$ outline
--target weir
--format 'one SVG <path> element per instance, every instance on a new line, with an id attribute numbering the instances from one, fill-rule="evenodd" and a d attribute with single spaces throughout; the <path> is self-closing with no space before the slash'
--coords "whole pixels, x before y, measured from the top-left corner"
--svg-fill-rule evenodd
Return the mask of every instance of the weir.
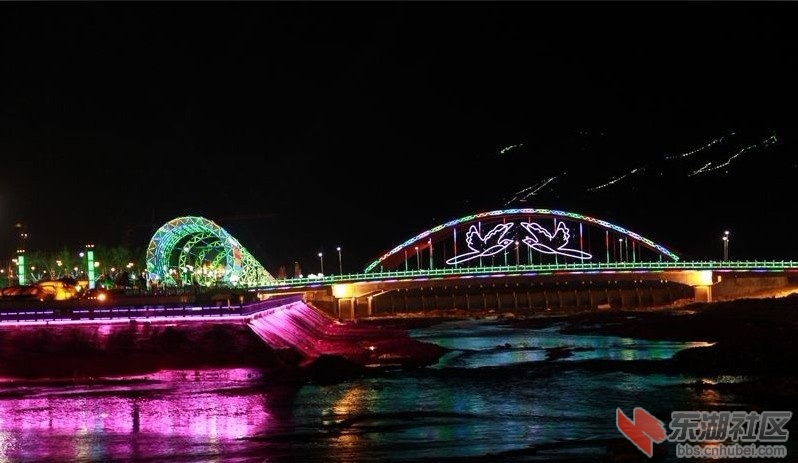
<path id="1" fill-rule="evenodd" d="M 307 359 L 317 358 L 321 354 L 319 342 L 325 335 L 327 327 L 331 324 L 332 320 L 313 309 L 300 300 L 276 308 L 254 313 L 246 324 L 265 342 L 274 349 L 294 348 Z"/>
<path id="2" fill-rule="evenodd" d="M 45 304 L 35 310 L 0 309 L 0 340 L 30 336 L 44 336 L 48 338 L 79 337 L 93 352 L 105 352 L 108 343 L 98 341 L 107 338 L 117 338 L 121 333 L 129 339 L 129 352 L 152 352 L 152 335 L 159 336 L 162 331 L 177 328 L 189 339 L 193 333 L 203 333 L 218 327 L 231 332 L 238 332 L 244 327 L 273 350 L 292 350 L 299 367 L 308 365 L 323 356 L 337 356 L 361 366 L 412 365 L 428 364 L 437 360 L 442 351 L 438 347 L 411 339 L 405 330 L 383 328 L 336 320 L 323 313 L 305 301 L 301 293 L 228 308 L 182 305 L 114 306 L 100 305 L 53 308 Z M 251 346 L 241 355 L 250 355 L 260 350 Z M 196 349 L 205 348 L 200 345 L 190 344 Z M 181 355 L 193 355 L 190 349 Z"/>
<path id="3" fill-rule="evenodd" d="M 435 360 L 441 352 L 436 346 L 416 341 L 410 338 L 405 330 L 359 325 L 355 323 L 338 321 L 323 313 L 302 300 L 254 313 L 247 322 L 248 326 L 265 342 L 274 348 L 281 349 L 290 348 L 301 354 L 303 358 L 299 365 L 306 365 L 324 355 L 340 357 L 364 366 L 377 366 L 403 364 L 425 364 Z"/>

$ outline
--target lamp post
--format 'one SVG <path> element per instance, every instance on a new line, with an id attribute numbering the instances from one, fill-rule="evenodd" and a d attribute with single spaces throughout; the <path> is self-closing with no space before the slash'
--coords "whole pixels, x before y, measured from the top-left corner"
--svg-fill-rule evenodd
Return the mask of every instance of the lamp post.
<path id="1" fill-rule="evenodd" d="M 323 263 L 323 253 L 319 251 L 318 256 L 320 260 L 320 272 L 322 276 L 324 274 Z"/>
<path id="2" fill-rule="evenodd" d="M 618 239 L 619 243 L 618 247 L 619 249 L 619 261 L 622 262 L 623 262 L 623 238 L 620 238 Z"/>
<path id="3" fill-rule="evenodd" d="M 420 257 L 419 250 L 418 246 L 415 246 L 416 257 L 417 263 L 417 270 L 421 271 L 420 262 Z"/>
<path id="4" fill-rule="evenodd" d="M 520 266 L 519 265 L 519 241 L 517 240 L 515 241 L 516 267 Z"/>
<path id="5" fill-rule="evenodd" d="M 434 265 L 433 264 L 433 250 L 431 237 L 428 241 L 429 249 L 429 269 L 432 270 Z"/>
<path id="6" fill-rule="evenodd" d="M 725 231 L 723 236 L 722 237 L 724 249 L 724 252 L 723 257 L 724 261 L 728 261 L 728 251 L 730 238 L 729 237 L 729 231 Z"/>
<path id="7" fill-rule="evenodd" d="M 629 259 L 628 240 L 627 236 L 623 238 L 624 251 L 625 261 L 628 261 Z"/>
<path id="8" fill-rule="evenodd" d="M 343 275 L 342 268 L 341 252 L 341 248 L 339 245 L 336 249 L 338 254 L 339 268 L 339 275 Z"/>

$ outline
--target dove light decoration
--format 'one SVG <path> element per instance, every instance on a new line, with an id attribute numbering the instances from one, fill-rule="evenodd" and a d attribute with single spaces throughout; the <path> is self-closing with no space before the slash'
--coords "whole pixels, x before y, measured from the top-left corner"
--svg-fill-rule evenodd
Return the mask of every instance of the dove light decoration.
<path id="1" fill-rule="evenodd" d="M 515 241 L 505 238 L 507 233 L 515 223 L 506 223 L 498 224 L 483 237 L 480 234 L 476 226 L 471 225 L 466 235 L 466 241 L 467 245 L 471 251 L 459 255 L 447 260 L 447 264 L 452 265 L 464 262 L 481 257 L 490 256 L 500 253 L 512 244 Z"/>
<path id="2" fill-rule="evenodd" d="M 666 258 L 675 262 L 679 261 L 679 255 L 641 235 L 609 222 L 577 213 L 546 209 L 521 208 L 488 211 L 470 215 L 446 222 L 423 232 L 398 245 L 369 264 L 365 269 L 367 273 L 378 267 L 383 270 L 399 267 L 402 263 L 402 250 L 408 251 L 409 258 L 414 259 L 417 252 L 431 252 L 432 243 L 446 242 L 444 246 L 438 245 L 438 256 L 448 255 L 437 262 L 442 264 L 459 267 L 474 260 L 503 253 L 513 244 L 524 243 L 529 253 L 536 252 L 542 256 L 563 256 L 584 262 L 592 260 L 594 255 L 590 250 L 605 252 L 610 260 L 609 234 L 630 239 L 634 249 L 653 251 L 654 260 Z M 593 242 L 589 241 L 591 228 L 599 228 L 600 233 L 593 233 Z M 576 236 L 569 224 L 578 223 L 579 230 Z M 607 240 L 599 243 L 598 234 L 603 238 L 607 233 Z M 583 226 L 589 231 L 586 236 L 582 231 Z"/>
<path id="3" fill-rule="evenodd" d="M 538 223 L 532 222 L 520 222 L 520 226 L 528 233 L 521 241 L 529 247 L 543 254 L 560 255 L 576 258 L 582 260 L 588 260 L 592 258 L 592 254 L 576 249 L 571 249 L 567 247 L 570 237 L 570 233 L 564 222 L 555 220 L 555 231 L 551 233 Z M 455 265 L 481 257 L 491 256 L 502 252 L 515 241 L 505 238 L 507 232 L 514 226 L 514 222 L 497 224 L 483 238 L 475 225 L 471 225 L 466 237 L 466 242 L 470 252 L 460 254 L 446 261 L 447 265 Z"/>

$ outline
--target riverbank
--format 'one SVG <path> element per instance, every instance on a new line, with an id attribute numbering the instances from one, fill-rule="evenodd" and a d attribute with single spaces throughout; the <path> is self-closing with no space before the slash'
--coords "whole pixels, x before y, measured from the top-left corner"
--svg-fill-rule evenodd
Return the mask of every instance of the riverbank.
<path id="1" fill-rule="evenodd" d="M 448 321 L 464 319 L 494 319 L 518 328 L 539 329 L 555 326 L 564 334 L 600 334 L 639 339 L 681 341 L 693 341 L 713 343 L 711 347 L 687 350 L 678 356 L 686 368 L 696 362 L 687 362 L 695 356 L 704 360 L 699 366 L 705 370 L 738 374 L 779 373 L 794 371 L 792 360 L 798 360 L 798 305 L 798 295 L 793 294 L 783 297 L 756 298 L 708 303 L 697 303 L 648 309 L 568 311 L 564 310 L 522 314 L 507 312 L 503 313 L 456 310 L 434 311 L 390 317 L 375 317 L 358 321 L 383 327 L 409 329 L 427 327 Z"/>
<path id="2" fill-rule="evenodd" d="M 583 368 L 606 371 L 625 371 L 638 374 L 674 373 L 701 378 L 691 386 L 701 390 L 733 390 L 747 396 L 766 398 L 775 404 L 798 405 L 798 368 L 798 295 L 792 294 L 782 297 L 763 297 L 708 303 L 697 303 L 649 309 L 570 311 L 565 310 L 527 314 L 484 312 L 453 310 L 404 315 L 400 317 L 376 318 L 360 321 L 387 327 L 411 329 L 431 326 L 443 322 L 463 319 L 486 318 L 518 328 L 534 330 L 555 327 L 563 334 L 607 335 L 625 338 L 670 341 L 703 342 L 709 345 L 680 351 L 671 360 L 639 361 L 594 360 L 564 363 L 560 368 Z M 566 349 L 556 352 L 556 358 L 568 357 L 571 353 Z M 723 377 L 738 378 L 731 382 L 714 379 Z"/>
<path id="3" fill-rule="evenodd" d="M 693 402 L 667 406 L 660 410 L 648 408 L 662 419 L 675 410 L 794 410 L 798 404 L 798 296 L 792 293 L 783 297 L 761 297 L 709 303 L 696 303 L 651 309 L 540 312 L 536 314 L 450 311 L 365 320 L 360 322 L 410 329 L 428 327 L 448 321 L 468 319 L 491 319 L 520 330 L 555 329 L 564 335 L 606 335 L 632 340 L 703 342 L 705 346 L 680 350 L 671 359 L 655 360 L 570 360 L 576 349 L 566 347 L 554 350 L 545 360 L 518 364 L 512 368 L 485 367 L 457 373 L 473 381 L 482 381 L 498 375 L 510 382 L 529 377 L 545 378 L 589 372 L 599 374 L 621 373 L 639 384 L 658 375 L 684 377 L 683 383 L 664 386 L 639 396 L 640 404 L 650 403 L 652 396 L 666 397 L 683 391 Z M 643 455 L 623 437 L 613 439 L 549 443 L 460 461 L 542 461 L 561 458 L 573 461 L 642 461 Z M 675 451 L 666 445 L 657 445 L 653 459 L 669 461 Z M 795 424 L 791 420 L 785 427 L 795 433 Z M 452 375 L 452 370 L 442 370 L 440 375 Z M 608 418 L 607 427 L 615 423 Z"/>

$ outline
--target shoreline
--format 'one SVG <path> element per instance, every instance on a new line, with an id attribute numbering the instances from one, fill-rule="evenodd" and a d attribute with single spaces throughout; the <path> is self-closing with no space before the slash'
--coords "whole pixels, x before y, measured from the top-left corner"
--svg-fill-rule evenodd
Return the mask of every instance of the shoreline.
<path id="1" fill-rule="evenodd" d="M 476 319 L 489 319 L 521 329 L 542 329 L 557 325 L 562 334 L 606 335 L 649 340 L 696 342 L 710 342 L 710 346 L 688 348 L 678 352 L 669 360 L 589 360 L 557 363 L 557 368 L 581 368 L 599 371 L 623 371 L 635 374 L 671 373 L 700 378 L 684 385 L 701 392 L 730 391 L 758 402 L 767 402 L 776 407 L 791 409 L 798 404 L 798 372 L 795 367 L 798 363 L 798 295 L 792 294 L 781 297 L 758 297 L 706 303 L 695 303 L 650 309 L 555 311 L 536 314 L 495 313 L 489 312 L 441 311 L 391 317 L 373 317 L 362 322 L 408 329 L 426 327 L 449 321 Z M 569 352 L 559 352 L 567 357 Z"/>
<path id="2" fill-rule="evenodd" d="M 451 310 L 439 310 L 363 318 L 345 322 L 357 330 L 372 328 L 406 331 L 458 320 L 490 320 L 520 329 L 539 329 L 558 326 L 561 333 L 605 335 L 639 339 L 714 343 L 707 347 L 689 348 L 679 352 L 671 359 L 653 362 L 597 360 L 573 362 L 582 368 L 630 370 L 641 373 L 674 372 L 702 377 L 727 375 L 773 378 L 786 385 L 795 384 L 795 365 L 798 360 L 798 294 L 775 298 L 756 298 L 640 309 L 556 310 L 533 313 Z M 55 381 L 111 377 L 147 372 L 162 367 L 212 368 L 251 367 L 267 370 L 288 368 L 297 360 L 287 353 L 273 350 L 242 328 L 210 327 L 205 334 L 154 333 L 143 341 L 143 349 L 131 349 L 133 338 L 128 332 L 115 334 L 108 350 L 99 348 L 86 336 L 84 341 L 70 333 L 44 341 L 43 334 L 27 339 L 27 347 L 7 338 L 0 355 L 5 361 L 1 372 L 8 379 L 29 379 L 47 377 L 47 369 L 59 373 L 52 376 Z M 325 365 L 330 359 L 326 357 L 313 376 L 322 379 L 326 373 L 340 369 L 341 364 Z M 202 355 L 179 359 L 176 354 L 188 354 L 186 342 L 203 346 Z M 552 360 L 570 356 L 567 348 L 552 352 Z M 81 369 L 81 360 L 74 357 L 83 357 L 93 365 L 91 369 Z M 111 354 L 130 360 L 120 364 Z M 68 356 L 67 351 L 76 346 L 82 348 Z M 21 358 L 11 353 L 23 347 Z M 353 369 L 353 374 L 362 374 L 367 369 Z M 220 351 L 211 346 L 225 347 Z"/>

